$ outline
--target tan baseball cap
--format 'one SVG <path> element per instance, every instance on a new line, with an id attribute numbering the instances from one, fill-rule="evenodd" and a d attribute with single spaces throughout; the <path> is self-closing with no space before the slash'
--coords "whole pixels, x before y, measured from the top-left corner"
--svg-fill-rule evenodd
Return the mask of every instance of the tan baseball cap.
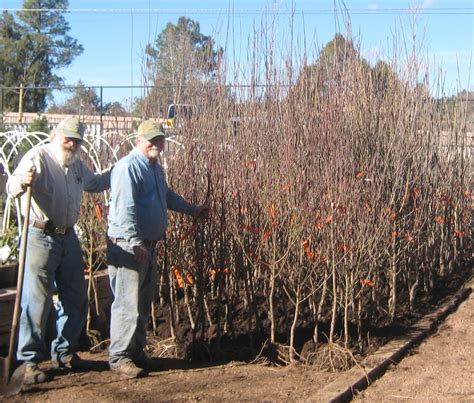
<path id="1" fill-rule="evenodd" d="M 151 140 L 156 137 L 160 136 L 163 137 L 167 137 L 161 124 L 158 124 L 155 120 L 149 119 L 142 122 L 139 126 L 137 131 L 137 135 L 143 137 L 147 140 Z"/>
<path id="2" fill-rule="evenodd" d="M 64 136 L 70 138 L 74 138 L 82 140 L 84 135 L 85 127 L 79 120 L 78 118 L 74 117 L 69 117 L 62 120 L 58 125 L 56 129 L 62 132 Z"/>

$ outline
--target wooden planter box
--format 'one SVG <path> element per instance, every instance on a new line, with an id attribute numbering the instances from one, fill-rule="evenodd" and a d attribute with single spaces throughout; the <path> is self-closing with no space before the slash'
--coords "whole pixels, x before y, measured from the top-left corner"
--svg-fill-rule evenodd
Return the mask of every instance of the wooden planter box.
<path id="1" fill-rule="evenodd" d="M 18 261 L 6 263 L 4 264 L 0 264 L 0 289 L 3 288 L 16 287 L 17 279 Z"/>

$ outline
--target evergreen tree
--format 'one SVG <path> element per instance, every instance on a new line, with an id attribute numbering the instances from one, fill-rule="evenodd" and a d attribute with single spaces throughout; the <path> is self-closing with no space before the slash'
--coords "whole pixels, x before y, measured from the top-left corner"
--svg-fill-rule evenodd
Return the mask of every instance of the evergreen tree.
<path id="1" fill-rule="evenodd" d="M 83 47 L 74 39 L 68 35 L 70 28 L 63 15 L 69 4 L 67 0 L 25 0 L 21 11 L 16 12 L 16 18 L 4 10 L 0 22 L 0 84 L 5 87 L 18 87 L 22 83 L 25 88 L 23 105 L 24 111 L 39 112 L 45 109 L 52 90 L 47 88 L 43 90 L 31 88 L 35 87 L 52 87 L 62 85 L 64 80 L 54 72 L 60 68 L 69 66 L 77 55 L 82 53 Z M 4 110 L 18 110 L 19 96 L 18 91 L 10 91 L 5 99 Z"/>
<path id="2" fill-rule="evenodd" d="M 145 57 L 146 83 L 152 84 L 155 88 L 150 93 L 140 104 L 146 115 L 154 115 L 153 111 L 147 111 L 146 103 L 159 108 L 163 114 L 169 103 L 181 103 L 186 102 L 185 89 L 195 83 L 203 83 L 208 82 L 212 83 L 215 78 L 219 57 L 222 53 L 223 49 L 214 50 L 215 44 L 212 37 L 201 34 L 199 23 L 183 16 L 178 19 L 177 24 L 168 23 L 165 28 L 157 37 L 153 45 L 149 44 L 145 50 Z"/>
<path id="3" fill-rule="evenodd" d="M 50 129 L 48 119 L 43 115 L 38 114 L 37 118 L 33 120 L 27 129 L 28 132 L 38 132 L 49 133 Z"/>

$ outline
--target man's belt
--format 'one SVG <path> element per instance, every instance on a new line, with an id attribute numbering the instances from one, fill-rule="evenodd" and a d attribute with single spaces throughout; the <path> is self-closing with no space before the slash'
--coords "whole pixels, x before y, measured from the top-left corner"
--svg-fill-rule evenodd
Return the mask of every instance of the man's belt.
<path id="1" fill-rule="evenodd" d="M 155 245 L 156 247 L 158 241 L 154 241 L 148 240 L 144 239 L 146 240 L 142 240 L 143 243 L 146 247 L 151 248 L 155 248 Z M 122 242 L 127 241 L 123 238 L 116 238 L 108 236 L 108 238 L 112 243 L 117 244 L 118 242 Z"/>
<path id="2" fill-rule="evenodd" d="M 36 220 L 30 220 L 30 226 L 43 230 L 45 234 L 50 235 L 54 234 L 57 235 L 65 235 L 69 233 L 73 227 L 62 227 L 56 226 L 53 222 L 49 220 L 45 222 L 43 222 Z"/>

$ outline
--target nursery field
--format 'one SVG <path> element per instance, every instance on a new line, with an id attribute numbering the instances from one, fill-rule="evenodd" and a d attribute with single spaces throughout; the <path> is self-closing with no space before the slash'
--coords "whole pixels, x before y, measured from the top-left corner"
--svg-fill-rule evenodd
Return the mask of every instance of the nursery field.
<path id="1" fill-rule="evenodd" d="M 193 364 L 188 361 L 166 358 L 156 358 L 157 370 L 151 373 L 149 377 L 135 380 L 122 380 L 108 370 L 106 353 L 84 353 L 80 354 L 97 362 L 96 371 L 82 374 L 62 374 L 58 372 L 53 382 L 35 387 L 27 388 L 19 395 L 5 400 L 13 402 L 84 401 L 110 402 L 119 401 L 232 401 L 240 400 L 263 401 L 327 401 L 336 395 L 327 394 L 332 382 L 345 376 L 344 372 L 319 371 L 312 366 L 297 365 L 287 366 L 271 366 L 256 362 L 250 363 L 234 361 L 223 363 L 207 363 Z M 474 352 L 474 335 L 472 327 L 474 320 L 474 299 L 472 293 L 439 327 L 437 331 L 425 340 L 397 365 L 392 367 L 378 380 L 353 400 L 359 402 L 399 401 L 407 399 L 421 401 L 470 401 L 474 396 L 472 383 L 473 369 L 470 358 Z M 472 281 L 465 286 L 472 287 Z"/>
<path id="2" fill-rule="evenodd" d="M 106 350 L 109 334 L 110 289 L 99 283 L 105 280 L 108 194 L 84 195 L 76 229 L 83 248 L 89 300 L 88 322 L 81 343 L 86 355 L 98 361 L 98 371 L 85 374 L 58 375 L 57 380 L 26 392 L 16 399 L 61 400 L 317 400 L 318 393 L 386 343 L 405 334 L 413 323 L 435 310 L 440 303 L 455 293 L 472 276 L 472 239 L 472 140 L 466 118 L 467 101 L 433 96 L 428 81 L 418 82 L 422 65 L 406 46 L 393 54 L 391 64 L 380 61 L 372 67 L 361 56 L 355 43 L 338 35 L 321 52 L 315 65 L 303 65 L 296 79 L 289 63 L 284 72 L 279 59 L 265 48 L 255 61 L 255 73 L 266 86 L 228 88 L 223 75 L 212 85 L 198 84 L 184 88 L 181 96 L 200 110 L 170 132 L 168 141 L 174 145 L 161 158 L 170 187 L 195 204 L 206 203 L 211 208 L 209 219 L 198 221 L 170 212 L 166 238 L 155 248 L 159 269 L 149 325 L 150 339 L 149 350 L 161 368 L 148 378 L 123 382 L 107 370 Z M 89 133 L 82 145 L 83 158 L 96 170 L 106 168 L 131 151 L 134 136 L 116 132 Z M 440 353 L 428 349 L 414 365 L 415 373 L 440 370 L 435 360 L 446 356 L 448 346 L 461 364 L 472 334 L 452 324 L 431 339 L 445 343 Z M 0 133 L 0 162 L 9 176 L 23 151 L 48 140 L 45 133 L 12 132 Z M 20 222 L 19 203 L 8 201 L 4 214 L 4 229 L 13 251 Z M 467 327 L 472 311 L 459 310 Z M 390 393 L 404 397 L 408 390 Z M 458 365 L 464 375 L 471 369 Z"/>

